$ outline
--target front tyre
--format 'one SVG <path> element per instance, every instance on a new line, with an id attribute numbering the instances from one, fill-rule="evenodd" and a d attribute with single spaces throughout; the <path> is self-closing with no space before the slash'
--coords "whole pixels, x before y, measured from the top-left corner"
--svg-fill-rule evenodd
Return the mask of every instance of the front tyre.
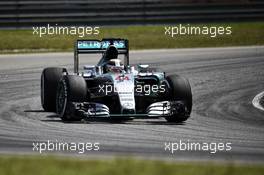
<path id="1" fill-rule="evenodd" d="M 175 102 L 174 105 L 174 106 L 178 111 L 174 113 L 170 116 L 164 118 L 169 122 L 177 122 L 175 123 L 186 121 L 189 117 L 191 113 L 192 107 L 192 95 L 191 88 L 190 84 L 188 80 L 180 76 L 176 75 L 170 75 L 166 77 L 166 79 L 170 87 L 170 93 L 169 91 L 170 96 L 168 100 L 171 101 Z"/>
<path id="2" fill-rule="evenodd" d="M 66 75 L 68 76 L 63 76 L 63 77 L 58 86 L 57 92 L 56 103 L 56 111 L 57 113 L 63 121 L 73 121 L 82 119 L 80 118 L 82 117 L 76 115 L 75 112 L 75 106 L 74 102 L 83 102 L 87 101 L 88 95 L 87 86 L 85 81 L 83 77 L 78 76 L 74 75 Z"/>

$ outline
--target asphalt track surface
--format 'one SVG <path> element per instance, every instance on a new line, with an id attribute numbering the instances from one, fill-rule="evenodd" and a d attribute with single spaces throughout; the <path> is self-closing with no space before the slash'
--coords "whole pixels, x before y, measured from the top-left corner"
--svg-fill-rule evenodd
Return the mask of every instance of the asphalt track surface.
<path id="1" fill-rule="evenodd" d="M 51 66 L 62 66 L 72 70 L 73 54 L 69 53 L 56 53 L 9 55 L 0 55 L 0 153 L 27 154 L 40 154 L 33 150 L 32 142 L 45 142 L 49 140 L 61 142 L 100 142 L 100 151 L 85 152 L 85 156 L 104 156 L 131 155 L 149 158 L 162 158 L 176 160 L 220 160 L 254 162 L 264 162 L 264 112 L 253 107 L 251 102 L 255 95 L 264 90 L 264 47 L 235 47 L 229 48 L 187 49 L 132 51 L 130 55 L 131 64 L 144 63 L 160 67 L 169 74 L 177 73 L 188 78 L 191 84 L 194 98 L 192 116 L 183 124 L 169 124 L 163 119 L 138 119 L 122 123 L 118 123 L 106 121 L 100 121 L 69 123 L 64 123 L 53 113 L 43 112 L 40 102 L 40 76 L 43 68 Z M 219 151 L 213 154 L 208 151 L 176 151 L 172 154 L 164 149 L 164 142 L 178 142 L 215 143 L 232 143 L 232 151 Z M 99 55 L 90 55 L 82 58 L 82 64 L 96 64 Z M 80 155 L 75 152 L 60 151 L 55 153 L 61 154 Z"/>

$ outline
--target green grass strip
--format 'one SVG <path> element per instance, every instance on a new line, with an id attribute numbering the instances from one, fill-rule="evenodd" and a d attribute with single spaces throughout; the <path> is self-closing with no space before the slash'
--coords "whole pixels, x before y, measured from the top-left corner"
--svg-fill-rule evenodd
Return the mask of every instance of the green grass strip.
<path id="1" fill-rule="evenodd" d="M 90 39 L 95 38 L 100 39 L 106 37 L 116 37 L 129 39 L 130 43 L 130 49 L 149 49 L 172 48 L 182 48 L 205 47 L 214 47 L 237 46 L 260 45 L 264 45 L 264 22 L 240 22 L 240 23 L 196 24 L 189 24 L 192 26 L 219 26 L 225 27 L 230 26 L 232 27 L 232 35 L 220 35 L 214 38 L 213 38 L 208 35 L 175 35 L 173 38 L 164 34 L 165 31 L 164 26 L 178 26 L 177 24 L 173 25 L 143 26 L 132 26 L 110 27 L 100 27 L 100 34 L 95 36 L 87 36 L 84 38 L 78 38 L 78 35 L 47 35 L 40 37 L 37 35 L 33 35 L 33 30 L 0 30 L 0 36 L 1 40 L 0 45 L 0 53 L 19 52 L 42 52 L 73 51 L 73 43 L 78 39 Z"/>
<path id="2" fill-rule="evenodd" d="M 34 156 L 15 156 L 17 157 L 3 156 L 0 159 L 0 175 L 19 175 L 23 174 L 28 175 L 56 175 L 60 174 L 67 175 L 110 175 L 108 174 L 115 175 L 250 175 L 262 175 L 264 171 L 264 165 L 221 163 L 197 163 L 169 162 L 149 160 L 127 159 L 122 158 L 102 160 L 88 160 L 65 157 Z"/>

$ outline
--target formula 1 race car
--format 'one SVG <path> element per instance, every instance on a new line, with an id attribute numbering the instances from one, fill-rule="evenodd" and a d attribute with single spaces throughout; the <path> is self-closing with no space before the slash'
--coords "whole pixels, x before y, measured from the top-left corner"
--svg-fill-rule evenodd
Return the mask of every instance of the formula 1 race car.
<path id="1" fill-rule="evenodd" d="M 192 97 L 191 88 L 188 80 L 178 75 L 170 75 L 166 76 L 165 72 L 160 71 L 156 68 L 152 68 L 147 65 L 129 65 L 129 51 L 128 40 L 124 39 L 104 39 L 102 40 L 77 40 L 75 45 L 74 60 L 74 73 L 70 73 L 64 68 L 50 67 L 43 70 L 41 77 L 41 103 L 45 111 L 55 112 L 60 116 L 63 121 L 70 121 L 100 117 L 128 119 L 139 118 L 156 118 L 163 117 L 169 122 L 183 122 L 189 118 L 192 108 Z M 85 65 L 82 70 L 79 70 L 79 54 L 90 54 L 101 53 L 102 57 L 98 64 L 94 66 Z"/>

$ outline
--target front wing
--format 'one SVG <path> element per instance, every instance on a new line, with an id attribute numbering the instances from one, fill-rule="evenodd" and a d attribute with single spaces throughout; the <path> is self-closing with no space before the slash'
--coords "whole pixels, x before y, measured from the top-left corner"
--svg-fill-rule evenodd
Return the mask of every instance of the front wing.
<path id="1" fill-rule="evenodd" d="M 77 103 L 73 103 L 73 109 L 70 111 L 74 111 L 76 115 L 81 116 L 84 118 L 151 118 L 168 117 L 176 115 L 189 115 L 189 113 L 184 103 L 180 101 L 162 101 L 160 102 L 156 102 L 152 104 L 147 108 L 145 113 L 141 114 L 120 114 L 111 114 L 109 108 L 105 105 L 100 103 L 88 102 Z"/>

